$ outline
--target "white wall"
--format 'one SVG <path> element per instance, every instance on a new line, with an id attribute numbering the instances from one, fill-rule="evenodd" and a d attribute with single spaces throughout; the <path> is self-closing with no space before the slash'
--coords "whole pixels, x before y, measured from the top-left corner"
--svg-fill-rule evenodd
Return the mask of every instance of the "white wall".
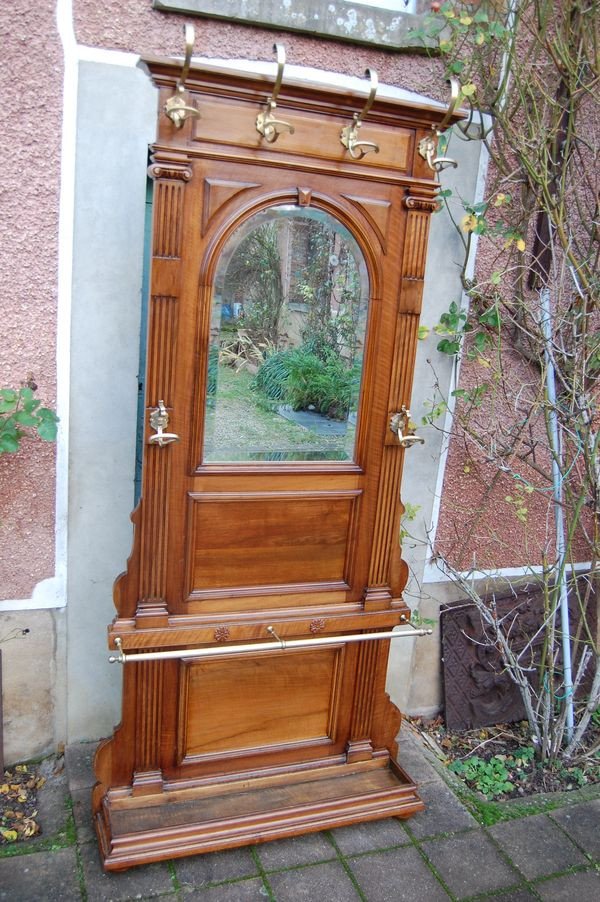
<path id="1" fill-rule="evenodd" d="M 101 61 L 79 62 L 75 169 L 71 325 L 67 614 L 68 636 L 67 681 L 68 742 L 108 735 L 120 716 L 120 667 L 109 665 L 105 630 L 115 614 L 112 598 L 113 579 L 124 569 L 133 536 L 129 517 L 133 506 L 133 493 L 146 175 L 148 144 L 155 138 L 156 94 L 147 77 L 133 65 L 136 59 L 119 56 L 113 65 L 110 54 L 98 52 Z"/>

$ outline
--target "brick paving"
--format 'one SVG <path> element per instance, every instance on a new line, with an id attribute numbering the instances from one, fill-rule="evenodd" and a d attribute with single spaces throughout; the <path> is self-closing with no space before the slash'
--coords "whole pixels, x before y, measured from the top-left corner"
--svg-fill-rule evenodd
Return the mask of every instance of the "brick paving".
<path id="1" fill-rule="evenodd" d="M 405 821 L 392 818 L 270 843 L 133 868 L 123 873 L 105 874 L 101 869 L 90 814 L 93 744 L 72 745 L 66 752 L 66 774 L 54 775 L 41 797 L 40 819 L 45 828 L 44 835 L 17 848 L 3 847 L 2 852 L 22 852 L 0 855 L 0 900 L 15 902 L 100 902 L 159 899 L 181 902 L 198 899 L 208 902 L 348 902 L 460 902 L 464 900 L 506 902 L 567 902 L 596 902 L 600 897 L 600 799 L 569 804 L 551 811 L 510 818 L 489 827 L 481 826 L 439 775 L 431 755 L 414 734 L 401 733 L 400 762 L 418 783 L 427 810 Z"/>

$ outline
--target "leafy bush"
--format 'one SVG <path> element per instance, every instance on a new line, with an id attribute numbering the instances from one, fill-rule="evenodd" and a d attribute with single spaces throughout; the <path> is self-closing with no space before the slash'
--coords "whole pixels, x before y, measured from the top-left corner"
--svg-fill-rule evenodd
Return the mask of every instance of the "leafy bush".
<path id="1" fill-rule="evenodd" d="M 349 368 L 340 356 L 329 350 L 321 356 L 315 353 L 306 344 L 298 348 L 278 352 L 268 357 L 256 377 L 255 386 L 271 400 L 289 404 L 295 411 L 312 409 L 331 418 L 344 419 L 357 399 L 360 377 L 360 366 L 356 364 Z"/>

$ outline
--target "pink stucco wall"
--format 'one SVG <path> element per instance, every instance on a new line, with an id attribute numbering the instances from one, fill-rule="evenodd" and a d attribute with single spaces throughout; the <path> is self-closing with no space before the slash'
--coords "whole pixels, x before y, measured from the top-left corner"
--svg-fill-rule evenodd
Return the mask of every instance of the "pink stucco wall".
<path id="1" fill-rule="evenodd" d="M 55 404 L 56 380 L 55 350 L 60 140 L 61 132 L 62 56 L 56 29 L 54 0 L 41 0 L 33 6 L 29 0 L 13 0 L 0 4 L 0 42 L 3 50 L 0 71 L 0 94 L 3 100 L 3 120 L 0 132 L 0 152 L 3 170 L 0 185 L 1 230 L 0 279 L 2 294 L 2 353 L 0 359 L 0 385 L 14 387 L 33 377 L 45 404 Z M 32 439 L 16 454 L 0 455 L 0 598 L 28 597 L 37 581 L 54 574 L 54 447 Z"/>

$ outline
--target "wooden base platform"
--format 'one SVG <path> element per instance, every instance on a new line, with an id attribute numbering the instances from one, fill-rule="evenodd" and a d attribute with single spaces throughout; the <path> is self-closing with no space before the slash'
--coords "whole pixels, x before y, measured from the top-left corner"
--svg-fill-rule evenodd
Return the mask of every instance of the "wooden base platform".
<path id="1" fill-rule="evenodd" d="M 181 790 L 168 790 L 152 795 L 133 796 L 116 790 L 108 793 L 96 818 L 96 827 L 105 870 L 122 870 L 135 865 L 262 842 L 391 816 L 407 817 L 424 808 L 409 777 L 395 763 L 370 761 L 360 765 L 313 769 L 296 775 L 296 781 L 290 782 L 290 774 L 273 778 L 254 778 L 215 786 Z"/>

